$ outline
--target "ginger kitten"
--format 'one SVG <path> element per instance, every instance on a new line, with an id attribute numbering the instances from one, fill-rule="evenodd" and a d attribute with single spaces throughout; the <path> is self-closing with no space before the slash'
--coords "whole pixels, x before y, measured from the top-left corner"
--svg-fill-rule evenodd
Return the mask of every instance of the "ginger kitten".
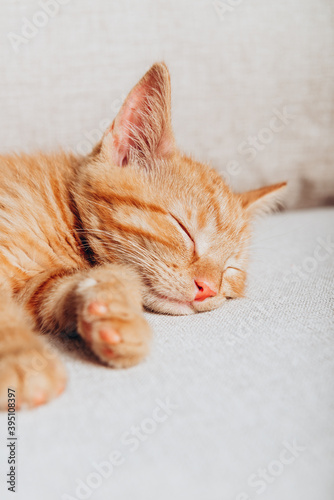
<path id="1" fill-rule="evenodd" d="M 244 293 L 250 231 L 249 224 L 254 211 L 270 205 L 284 187 L 283 183 L 242 194 L 234 194 L 213 169 L 186 156 L 177 149 L 171 127 L 170 106 L 170 80 L 167 68 L 163 63 L 153 66 L 130 93 L 114 121 L 92 153 L 84 158 L 65 153 L 10 156 L 0 156 L 0 409 L 7 408 L 7 387 L 16 387 L 18 406 L 37 406 L 58 395 L 65 387 L 65 372 L 59 359 L 50 355 L 44 339 L 37 332 L 77 331 L 103 363 L 118 368 L 131 366 L 139 362 L 148 352 L 151 333 L 142 311 L 143 305 L 150 310 L 170 314 L 190 314 L 218 308 L 228 298 L 241 297 Z M 35 364 L 42 357 L 46 363 Z"/>

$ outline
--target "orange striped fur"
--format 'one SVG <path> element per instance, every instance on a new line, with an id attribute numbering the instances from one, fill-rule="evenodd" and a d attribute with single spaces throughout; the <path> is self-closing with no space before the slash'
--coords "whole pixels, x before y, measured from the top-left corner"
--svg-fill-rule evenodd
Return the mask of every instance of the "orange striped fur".
<path id="1" fill-rule="evenodd" d="M 244 296 L 250 223 L 254 210 L 271 204 L 285 183 L 242 194 L 234 194 L 213 169 L 186 156 L 177 149 L 171 127 L 170 110 L 170 81 L 167 67 L 162 63 L 154 65 L 130 93 L 119 113 L 99 143 L 88 157 L 77 157 L 68 153 L 2 156 L 0 162 L 0 406 L 6 409 L 7 387 L 16 386 L 19 405 L 36 406 L 56 396 L 64 389 L 66 376 L 60 360 L 50 350 L 38 332 L 77 331 L 101 361 L 115 367 L 126 367 L 139 362 L 147 353 L 151 335 L 150 329 L 142 313 L 143 305 L 150 310 L 171 314 L 188 314 L 210 310 L 219 306 L 228 298 Z M 201 283 L 207 284 L 212 295 L 198 298 L 204 289 Z"/>

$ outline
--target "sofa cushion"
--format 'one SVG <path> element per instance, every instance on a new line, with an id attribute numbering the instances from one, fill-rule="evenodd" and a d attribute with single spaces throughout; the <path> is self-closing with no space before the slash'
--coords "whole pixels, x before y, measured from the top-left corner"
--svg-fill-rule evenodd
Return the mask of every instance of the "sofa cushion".
<path id="1" fill-rule="evenodd" d="M 0 151 L 43 148 L 69 147 L 78 152 L 87 152 L 98 139 L 107 125 L 113 118 L 126 94 L 153 62 L 164 59 L 171 70 L 173 93 L 173 117 L 177 141 L 184 150 L 203 160 L 211 162 L 231 183 L 235 190 L 242 191 L 285 180 L 289 181 L 288 207 L 303 207 L 334 202 L 334 101 L 333 97 L 334 57 L 333 2 L 329 0 L 293 0 L 288 3 L 263 0 L 197 0 L 195 6 L 193 1 L 155 0 L 113 2 L 106 0 L 72 2 L 65 0 L 20 0 L 3 3 L 0 20 L 1 43 L 0 48 Z M 58 5 L 45 21 L 45 10 L 52 8 L 49 4 Z"/>

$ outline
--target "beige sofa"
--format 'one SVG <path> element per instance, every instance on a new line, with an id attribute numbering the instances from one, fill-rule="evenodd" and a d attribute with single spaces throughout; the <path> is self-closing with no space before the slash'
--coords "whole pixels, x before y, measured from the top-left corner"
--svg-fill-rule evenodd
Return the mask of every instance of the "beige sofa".
<path id="1" fill-rule="evenodd" d="M 18 414 L 18 455 L 17 500 L 67 500 L 71 499 L 164 500 L 332 500 L 334 496 L 333 470 L 334 450 L 334 318 L 333 314 L 334 208 L 329 206 L 334 201 L 334 27 L 334 3 L 330 0 L 275 0 L 176 1 L 152 0 L 112 2 L 108 0 L 18 0 L 1 3 L 0 30 L 0 151 L 50 149 L 62 146 L 85 154 L 115 115 L 128 90 L 155 60 L 165 60 L 171 70 L 174 130 L 180 147 L 202 160 L 209 161 L 240 191 L 288 179 L 287 211 L 256 223 L 247 298 L 229 302 L 218 311 L 191 317 L 171 317 L 147 314 L 156 333 L 152 353 L 144 364 L 125 371 L 115 371 L 96 365 L 72 338 L 55 341 L 68 367 L 69 385 L 65 394 L 48 406 Z M 0 415 L 0 499 L 14 498 L 7 488 L 6 415 Z"/>

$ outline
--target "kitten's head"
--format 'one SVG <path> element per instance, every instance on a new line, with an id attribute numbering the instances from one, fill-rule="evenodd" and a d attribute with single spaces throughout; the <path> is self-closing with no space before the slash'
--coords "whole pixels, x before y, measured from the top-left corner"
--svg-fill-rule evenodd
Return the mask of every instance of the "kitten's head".
<path id="1" fill-rule="evenodd" d="M 94 150 L 82 164 L 78 178 L 77 202 L 89 244 L 100 262 L 117 262 L 132 266 L 140 276 L 143 284 L 144 305 L 151 310 L 173 314 L 188 314 L 217 308 L 226 298 L 240 297 L 244 294 L 251 217 L 256 210 L 270 206 L 286 183 L 284 183 L 241 194 L 233 194 L 215 170 L 184 155 L 176 147 L 171 127 L 170 110 L 170 80 L 168 70 L 164 64 L 155 64 L 130 93 L 113 123 Z"/>

